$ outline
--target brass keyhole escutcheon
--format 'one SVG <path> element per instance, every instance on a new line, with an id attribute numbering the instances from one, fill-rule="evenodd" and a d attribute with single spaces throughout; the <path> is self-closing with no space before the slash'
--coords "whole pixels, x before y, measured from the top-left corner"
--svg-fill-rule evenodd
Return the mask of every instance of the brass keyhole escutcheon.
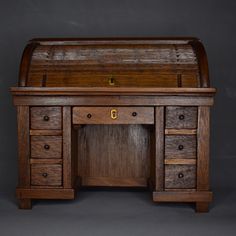
<path id="1" fill-rule="evenodd" d="M 109 85 L 114 86 L 115 84 L 115 80 L 112 76 L 108 79 Z"/>
<path id="2" fill-rule="evenodd" d="M 112 109 L 110 112 L 111 119 L 115 120 L 116 119 L 118 118 L 118 111 L 116 109 Z"/>

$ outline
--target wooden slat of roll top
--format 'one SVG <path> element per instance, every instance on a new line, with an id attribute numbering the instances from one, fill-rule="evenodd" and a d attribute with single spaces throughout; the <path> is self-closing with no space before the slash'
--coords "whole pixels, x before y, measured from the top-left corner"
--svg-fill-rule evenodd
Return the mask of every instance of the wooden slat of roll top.
<path id="1" fill-rule="evenodd" d="M 48 87 L 115 87 L 175 87 L 179 87 L 178 82 L 176 74 L 160 74 L 156 73 L 150 74 L 146 73 L 138 74 L 133 73 L 119 74 L 114 75 L 110 73 L 83 74 L 76 72 L 71 72 L 63 71 L 61 72 L 48 72 L 44 84 L 43 83 L 44 74 L 43 72 L 31 74 L 28 82 L 28 86 L 37 87 L 45 86 Z M 181 77 L 181 87 L 198 87 L 198 82 L 196 74 L 186 74 Z M 109 80 L 111 77 L 115 81 L 113 86 L 110 85 Z"/>
<path id="2" fill-rule="evenodd" d="M 32 65 L 39 63 L 39 64 L 44 63 L 48 64 L 57 62 L 67 62 L 71 63 L 72 61 L 77 64 L 90 65 L 103 64 L 123 64 L 121 65 L 128 64 L 170 64 L 197 64 L 195 53 L 190 45 L 145 45 L 130 45 L 106 45 L 79 46 L 57 45 L 49 46 L 41 45 L 36 48 L 32 56 Z"/>

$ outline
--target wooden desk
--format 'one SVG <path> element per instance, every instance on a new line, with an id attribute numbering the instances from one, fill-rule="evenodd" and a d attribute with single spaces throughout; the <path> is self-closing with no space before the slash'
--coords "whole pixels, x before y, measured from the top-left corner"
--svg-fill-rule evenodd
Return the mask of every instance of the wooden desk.
<path id="1" fill-rule="evenodd" d="M 151 38 L 146 39 L 37 39 L 30 41 L 24 52 L 22 59 L 19 86 L 11 88 L 14 104 L 17 108 L 19 156 L 19 184 L 17 188 L 17 196 L 20 208 L 31 208 L 31 199 L 74 199 L 77 186 L 102 186 L 149 187 L 153 194 L 153 202 L 196 202 L 196 211 L 206 212 L 213 193 L 209 189 L 209 138 L 210 108 L 213 104 L 214 87 L 210 89 L 205 51 L 201 43 L 195 38 Z"/>

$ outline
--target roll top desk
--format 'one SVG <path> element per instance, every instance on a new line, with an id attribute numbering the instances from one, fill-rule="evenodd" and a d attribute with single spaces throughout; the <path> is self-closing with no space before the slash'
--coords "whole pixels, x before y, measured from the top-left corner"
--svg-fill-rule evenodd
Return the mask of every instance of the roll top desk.
<path id="1" fill-rule="evenodd" d="M 149 187 L 154 202 L 195 202 L 197 212 L 206 212 L 212 199 L 212 193 L 209 186 L 209 142 L 210 108 L 213 104 L 215 89 L 210 87 L 206 54 L 202 43 L 195 38 L 114 38 L 84 39 L 35 39 L 30 41 L 24 51 L 20 68 L 18 87 L 12 87 L 13 102 L 17 109 L 19 160 L 19 183 L 17 189 L 17 196 L 20 208 L 26 209 L 31 208 L 31 199 L 74 199 L 78 186 L 144 187 Z"/>

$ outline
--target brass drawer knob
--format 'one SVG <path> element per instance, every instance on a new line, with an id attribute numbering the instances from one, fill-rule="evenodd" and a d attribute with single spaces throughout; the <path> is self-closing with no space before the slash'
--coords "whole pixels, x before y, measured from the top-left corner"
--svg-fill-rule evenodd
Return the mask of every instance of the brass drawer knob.
<path id="1" fill-rule="evenodd" d="M 44 147 L 45 150 L 49 150 L 50 148 L 51 147 L 47 144 L 45 144 Z"/>
<path id="2" fill-rule="evenodd" d="M 87 114 L 87 118 L 89 118 L 89 119 L 93 116 L 90 114 L 91 113 Z"/>
<path id="3" fill-rule="evenodd" d="M 178 178 L 183 178 L 184 176 L 184 174 L 183 173 L 179 173 L 178 176 Z"/>
<path id="4" fill-rule="evenodd" d="M 50 120 L 49 116 L 45 115 L 43 118 L 44 121 L 49 121 Z"/>
<path id="5" fill-rule="evenodd" d="M 111 119 L 115 120 L 116 119 L 118 118 L 118 111 L 116 109 L 112 109 L 110 112 L 110 115 Z"/>
<path id="6" fill-rule="evenodd" d="M 183 115 L 179 115 L 179 120 L 184 120 L 185 118 L 186 117 L 182 114 Z"/>
<path id="7" fill-rule="evenodd" d="M 132 115 L 134 117 L 138 116 L 137 115 L 137 112 L 133 112 Z"/>
<path id="8" fill-rule="evenodd" d="M 45 179 L 48 175 L 47 173 L 42 173 L 42 175 Z"/>
<path id="9" fill-rule="evenodd" d="M 183 145 L 179 145 L 178 148 L 179 150 L 183 150 L 184 148 L 184 146 Z"/>

